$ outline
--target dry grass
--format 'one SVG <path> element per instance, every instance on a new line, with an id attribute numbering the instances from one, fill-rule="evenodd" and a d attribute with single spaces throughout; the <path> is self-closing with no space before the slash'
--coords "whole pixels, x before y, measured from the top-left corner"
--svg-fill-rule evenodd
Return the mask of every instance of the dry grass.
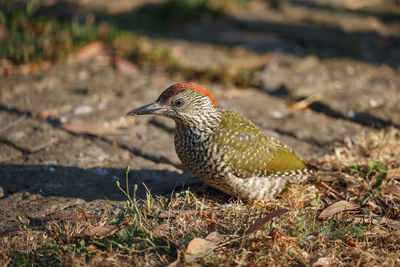
<path id="1" fill-rule="evenodd" d="M 398 195 L 388 193 L 388 188 L 399 183 L 399 177 L 387 175 L 388 171 L 399 168 L 400 150 L 400 135 L 398 130 L 393 129 L 388 131 L 365 134 L 347 140 L 343 146 L 335 148 L 335 153 L 313 162 L 320 166 L 337 169 L 343 174 L 338 178 L 291 186 L 275 200 L 252 203 L 244 203 L 239 200 L 229 199 L 214 191 L 203 193 L 198 190 L 181 192 L 169 198 L 148 196 L 143 200 L 137 200 L 131 192 L 124 211 L 115 218 L 107 216 L 89 216 L 81 211 L 71 216 L 45 221 L 39 226 L 31 226 L 2 238 L 0 245 L 0 263 L 7 265 L 80 265 L 107 266 L 111 265 L 128 266 L 153 266 L 166 265 L 178 259 L 188 265 L 259 266 L 269 265 L 322 266 L 400 266 L 400 204 Z M 221 236 L 215 245 L 193 262 L 185 262 L 189 242 L 198 237 L 203 238 L 216 230 Z M 320 212 L 340 199 L 360 204 L 360 208 L 350 211 L 339 212 L 329 218 L 319 219 Z M 246 231 L 255 220 L 286 206 L 290 211 L 269 221 L 254 232 L 246 235 Z M 96 237 L 84 231 L 103 224 L 114 225 L 113 231 L 106 233 L 99 231 Z M 379 160 L 382 164 L 370 163 Z M 375 186 L 380 178 L 382 182 Z"/>

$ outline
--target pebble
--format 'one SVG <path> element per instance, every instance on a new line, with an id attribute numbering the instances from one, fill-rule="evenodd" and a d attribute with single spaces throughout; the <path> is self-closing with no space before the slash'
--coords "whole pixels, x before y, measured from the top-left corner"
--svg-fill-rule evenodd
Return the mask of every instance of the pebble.
<path id="1" fill-rule="evenodd" d="M 96 167 L 88 170 L 90 172 L 98 175 L 102 175 L 103 176 L 108 174 L 108 171 L 105 169 L 100 167 Z"/>
<path id="2" fill-rule="evenodd" d="M 83 105 L 83 106 L 76 107 L 73 111 L 74 114 L 78 115 L 83 114 L 87 114 L 92 112 L 93 110 L 93 108 L 92 107 L 87 105 Z"/>

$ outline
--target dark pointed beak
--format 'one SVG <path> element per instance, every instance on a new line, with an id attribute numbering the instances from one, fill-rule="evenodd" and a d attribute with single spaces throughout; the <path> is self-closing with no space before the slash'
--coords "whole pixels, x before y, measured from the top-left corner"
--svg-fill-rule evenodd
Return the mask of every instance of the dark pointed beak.
<path id="1" fill-rule="evenodd" d="M 138 108 L 131 111 L 126 114 L 126 115 L 131 116 L 137 115 L 152 114 L 161 114 L 165 109 L 162 105 L 157 102 L 155 102 Z"/>

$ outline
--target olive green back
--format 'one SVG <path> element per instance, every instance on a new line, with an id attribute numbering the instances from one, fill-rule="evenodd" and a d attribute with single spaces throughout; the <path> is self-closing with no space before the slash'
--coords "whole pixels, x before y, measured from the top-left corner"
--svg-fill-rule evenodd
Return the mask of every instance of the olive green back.
<path id="1" fill-rule="evenodd" d="M 246 178 L 254 175 L 259 176 L 267 176 L 272 175 L 277 172 L 288 172 L 303 169 L 305 168 L 305 164 L 299 155 L 289 147 L 280 141 L 272 137 L 266 135 L 254 125 L 255 124 L 245 117 L 232 111 L 223 110 L 219 129 L 212 135 L 213 141 L 221 147 L 231 163 L 234 172 L 240 177 Z"/>

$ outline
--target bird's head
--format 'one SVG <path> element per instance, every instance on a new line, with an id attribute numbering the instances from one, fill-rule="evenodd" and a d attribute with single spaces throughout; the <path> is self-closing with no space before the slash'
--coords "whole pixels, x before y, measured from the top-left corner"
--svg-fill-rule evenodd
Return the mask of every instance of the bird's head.
<path id="1" fill-rule="evenodd" d="M 131 116 L 136 115 L 155 114 L 167 117 L 173 119 L 177 122 L 187 122 L 195 120 L 198 120 L 206 115 L 213 115 L 217 114 L 219 109 L 213 97 L 208 90 L 195 83 L 189 82 L 182 82 L 173 85 L 166 89 L 158 98 L 155 102 L 133 110 L 126 114 Z"/>

